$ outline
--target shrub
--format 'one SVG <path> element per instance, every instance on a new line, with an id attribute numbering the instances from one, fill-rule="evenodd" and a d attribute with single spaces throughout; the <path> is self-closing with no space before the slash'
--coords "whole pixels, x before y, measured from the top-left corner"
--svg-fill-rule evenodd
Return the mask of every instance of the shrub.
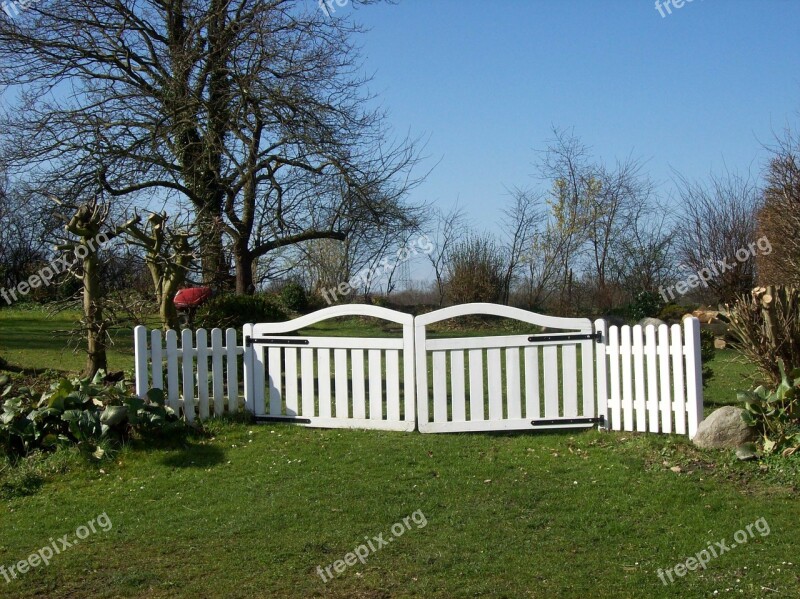
<path id="1" fill-rule="evenodd" d="M 133 435 L 148 436 L 158 433 L 170 423 L 179 421 L 172 409 L 165 405 L 163 392 L 158 389 L 150 390 L 144 400 L 127 392 L 123 381 L 114 386 L 103 386 L 101 382 L 106 373 L 99 371 L 93 379 L 61 379 L 39 398 L 29 387 L 16 388 L 8 383 L 8 377 L 0 377 L 0 385 L 5 386 L 1 397 L 5 398 L 0 415 L 0 449 L 9 457 L 24 456 L 36 450 L 51 450 L 63 446 L 76 446 L 84 453 L 100 459 L 105 451 L 104 446 L 116 446 Z"/>
<path id="2" fill-rule="evenodd" d="M 279 292 L 280 301 L 284 309 L 289 312 L 304 312 L 308 307 L 308 297 L 305 288 L 300 284 L 293 281 L 285 283 Z"/>
<path id="3" fill-rule="evenodd" d="M 780 286 L 756 287 L 749 296 L 742 296 L 728 311 L 728 316 L 722 319 L 729 321 L 729 331 L 735 339 L 733 346 L 752 362 L 771 386 L 777 386 L 783 381 L 779 365 L 781 359 L 789 371 L 800 366 L 800 289 Z"/>
<path id="4" fill-rule="evenodd" d="M 691 311 L 688 308 L 671 302 L 663 306 L 663 307 L 658 314 L 658 318 L 666 322 L 675 321 L 680 322 L 683 316 Z"/>
<path id="5" fill-rule="evenodd" d="M 769 390 L 762 385 L 751 391 L 739 392 L 738 398 L 745 402 L 745 411 L 742 415 L 745 422 L 758 430 L 762 450 L 768 454 L 780 451 L 785 457 L 800 450 L 800 367 L 787 374 L 783 360 L 778 360 L 778 366 L 781 376 L 781 382 L 775 390 Z"/>
<path id="6" fill-rule="evenodd" d="M 448 300 L 455 304 L 475 302 L 498 302 L 503 298 L 504 284 L 503 275 L 506 265 L 502 251 L 489 236 L 473 236 L 457 244 L 449 256 L 446 266 L 445 294 Z"/>
<path id="7" fill-rule="evenodd" d="M 239 328 L 248 323 L 277 322 L 286 320 L 286 314 L 273 296 L 257 295 L 229 295 L 215 297 L 199 308 L 195 320 L 196 327 L 209 329 L 214 328 Z"/>
<path id="8" fill-rule="evenodd" d="M 663 302 L 660 295 L 654 292 L 642 291 L 636 297 L 629 307 L 629 313 L 632 319 L 638 321 L 645 318 L 658 316 L 663 306 Z"/>

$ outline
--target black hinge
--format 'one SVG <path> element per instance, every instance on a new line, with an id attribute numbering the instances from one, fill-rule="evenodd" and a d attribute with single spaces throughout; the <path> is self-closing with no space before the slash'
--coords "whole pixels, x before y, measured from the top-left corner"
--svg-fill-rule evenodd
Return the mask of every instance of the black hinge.
<path id="1" fill-rule="evenodd" d="M 533 343 L 540 342 L 567 341 L 588 340 L 594 340 L 598 342 L 602 342 L 602 335 L 599 331 L 594 333 L 578 334 L 533 335 L 528 337 L 528 341 Z"/>
<path id="2" fill-rule="evenodd" d="M 244 345 L 248 346 L 256 344 L 279 345 L 307 345 L 311 342 L 306 339 L 297 339 L 275 338 L 247 338 Z"/>
<path id="3" fill-rule="evenodd" d="M 605 426 L 605 419 L 603 415 L 598 417 L 574 418 L 544 419 L 531 421 L 531 426 L 546 426 L 572 424 L 582 424 L 591 425 L 598 424 L 601 426 Z"/>

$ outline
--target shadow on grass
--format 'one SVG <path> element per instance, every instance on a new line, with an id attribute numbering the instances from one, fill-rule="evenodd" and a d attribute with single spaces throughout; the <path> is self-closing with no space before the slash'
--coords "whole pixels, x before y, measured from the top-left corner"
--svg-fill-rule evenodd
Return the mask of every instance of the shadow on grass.
<path id="1" fill-rule="evenodd" d="M 211 445 L 190 445 L 179 450 L 170 452 L 162 458 L 161 463 L 165 466 L 172 468 L 206 468 L 217 465 L 224 462 L 226 458 L 226 454 L 221 448 Z"/>

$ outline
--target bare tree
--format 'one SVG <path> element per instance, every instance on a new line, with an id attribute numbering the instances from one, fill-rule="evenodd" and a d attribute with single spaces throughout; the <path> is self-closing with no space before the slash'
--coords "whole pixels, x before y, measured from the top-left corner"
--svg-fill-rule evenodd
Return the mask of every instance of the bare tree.
<path id="1" fill-rule="evenodd" d="M 434 270 L 436 288 L 438 295 L 438 305 L 442 306 L 445 298 L 446 278 L 446 271 L 449 255 L 455 246 L 467 233 L 466 218 L 463 210 L 457 206 L 447 212 L 438 209 L 434 210 L 432 217 L 433 225 L 430 229 L 429 233 L 433 240 L 434 248 L 427 256 Z"/>
<path id="2" fill-rule="evenodd" d="M 757 231 L 756 216 L 760 202 L 759 191 L 754 181 L 749 178 L 728 173 L 725 177 L 712 175 L 708 183 L 691 182 L 679 177 L 679 191 L 685 216 L 680 221 L 677 236 L 678 257 L 684 268 L 693 273 L 708 270 L 711 275 L 702 277 L 715 299 L 728 303 L 753 288 L 755 281 L 755 259 L 741 261 L 736 258 L 737 250 L 748 249 L 755 240 Z"/>
<path id="3" fill-rule="evenodd" d="M 771 252 L 758 254 L 758 277 L 761 285 L 780 285 L 800 287 L 800 136 L 787 129 L 771 149 L 772 155 L 765 175 L 766 185 L 763 194 L 763 205 L 758 214 L 758 236 L 766 236 L 772 248 Z"/>
<path id="4" fill-rule="evenodd" d="M 526 261 L 532 259 L 530 252 L 538 224 L 543 218 L 541 206 L 538 198 L 529 191 L 516 188 L 511 191 L 512 203 L 510 207 L 503 210 L 504 217 L 501 225 L 506 234 L 505 245 L 505 271 L 503 275 L 501 302 L 508 304 L 512 287 L 519 278 Z"/>
<path id="5" fill-rule="evenodd" d="M 418 157 L 411 140 L 390 144 L 381 111 L 368 111 L 357 51 L 351 39 L 360 29 L 345 18 L 329 18 L 315 5 L 296 0 L 169 0 L 143 3 L 130 0 L 53 0 L 29 5 L 21 19 L 0 20 L 0 84 L 23 90 L 18 110 L 10 110 L 0 123 L 6 161 L 17 170 L 28 169 L 44 189 L 62 180 L 65 197 L 79 197 L 99 182 L 108 196 L 130 198 L 144 190 L 159 200 L 192 208 L 204 281 L 221 286 L 232 284 L 224 236 L 229 235 L 238 292 L 251 292 L 256 261 L 270 252 L 315 238 L 344 239 L 352 221 L 368 226 L 403 208 L 403 197 L 414 181 L 407 176 Z M 70 90 L 70 94 L 50 94 L 61 85 Z"/>

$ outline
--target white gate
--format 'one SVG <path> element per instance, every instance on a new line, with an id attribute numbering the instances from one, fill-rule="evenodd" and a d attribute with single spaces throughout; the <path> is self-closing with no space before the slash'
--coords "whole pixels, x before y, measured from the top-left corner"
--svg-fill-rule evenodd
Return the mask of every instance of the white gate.
<path id="1" fill-rule="evenodd" d="M 415 430 L 415 415 L 413 316 L 380 307 L 367 305 L 341 305 L 324 309 L 288 322 L 250 325 L 244 328 L 245 360 L 245 405 L 260 421 L 287 421 L 309 426 L 339 428 L 363 428 L 406 431 Z M 286 335 L 321 321 L 344 316 L 368 316 L 402 324 L 402 338 L 326 337 Z"/>
<path id="2" fill-rule="evenodd" d="M 551 317 L 495 304 L 478 303 L 452 306 L 415 318 L 415 346 L 416 352 L 418 424 L 420 432 L 492 431 L 590 427 L 603 421 L 595 415 L 594 343 L 598 338 L 590 319 Z M 428 339 L 427 325 L 452 318 L 479 314 L 505 317 L 548 329 L 546 333 L 535 331 L 522 335 L 490 336 Z M 429 353 L 432 384 L 432 400 L 429 391 Z"/>

